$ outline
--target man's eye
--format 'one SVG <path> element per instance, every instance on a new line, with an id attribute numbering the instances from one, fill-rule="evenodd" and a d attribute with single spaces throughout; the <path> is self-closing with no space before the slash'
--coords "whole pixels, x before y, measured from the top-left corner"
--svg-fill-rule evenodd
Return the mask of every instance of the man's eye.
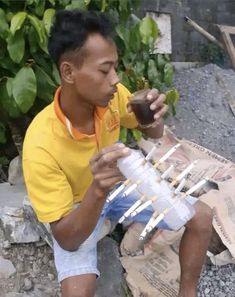
<path id="1" fill-rule="evenodd" d="M 102 70 L 101 68 L 100 72 L 102 72 L 104 74 L 108 74 L 109 71 L 105 70 Z"/>

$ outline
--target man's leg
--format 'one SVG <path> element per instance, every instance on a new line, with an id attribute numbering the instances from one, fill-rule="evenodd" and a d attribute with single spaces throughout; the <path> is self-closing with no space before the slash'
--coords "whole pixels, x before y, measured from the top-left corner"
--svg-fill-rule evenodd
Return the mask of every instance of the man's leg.
<path id="1" fill-rule="evenodd" d="M 212 228 L 212 210 L 204 203 L 199 201 L 194 205 L 196 212 L 195 216 L 185 225 L 186 229 L 183 236 L 181 241 L 179 254 L 181 269 L 181 275 L 179 295 L 181 297 L 195 297 L 198 295 L 196 294 L 198 281 L 202 267 L 203 266 L 207 250 L 211 236 Z"/>
<path id="2" fill-rule="evenodd" d="M 62 297 L 92 297 L 95 295 L 96 283 L 96 274 L 84 274 L 84 275 L 68 277 L 61 282 L 61 287 Z"/>
<path id="3" fill-rule="evenodd" d="M 72 252 L 62 249 L 53 237 L 53 244 L 55 263 L 58 275 L 58 281 L 61 283 L 62 297 L 93 297 L 95 294 L 96 283 L 96 279 L 100 274 L 97 268 L 97 241 L 102 225 L 104 221 L 104 216 L 101 216 L 94 230 L 90 236 L 81 244 L 77 250 Z"/>

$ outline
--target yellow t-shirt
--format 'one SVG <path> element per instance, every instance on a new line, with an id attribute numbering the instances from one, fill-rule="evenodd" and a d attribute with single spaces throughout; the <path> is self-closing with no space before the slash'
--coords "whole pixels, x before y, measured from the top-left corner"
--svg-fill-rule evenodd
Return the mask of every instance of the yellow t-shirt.
<path id="1" fill-rule="evenodd" d="M 92 181 L 92 176 L 89 165 L 90 158 L 104 147 L 111 145 L 119 139 L 120 125 L 127 128 L 133 128 L 137 127 L 137 122 L 133 114 L 128 113 L 126 106 L 128 101 L 129 91 L 122 85 L 118 83 L 118 90 L 108 107 L 105 108 L 97 107 L 95 113 L 95 135 L 86 135 L 81 133 L 73 127 L 66 126 L 66 119 L 61 110 L 59 105 L 60 87 L 57 91 L 53 102 L 38 114 L 34 119 L 28 129 L 25 137 L 23 149 L 23 167 L 25 180 L 28 193 L 33 207 L 40 222 L 53 222 L 63 217 L 71 211 L 75 203 L 82 201 L 84 195 Z"/>

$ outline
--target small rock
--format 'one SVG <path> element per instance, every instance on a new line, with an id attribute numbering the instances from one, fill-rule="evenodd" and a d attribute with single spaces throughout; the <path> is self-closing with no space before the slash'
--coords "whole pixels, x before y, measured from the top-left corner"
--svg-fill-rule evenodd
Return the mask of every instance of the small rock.
<path id="1" fill-rule="evenodd" d="M 49 280 L 53 281 L 55 278 L 54 274 L 50 273 L 48 273 L 48 276 Z"/>
<path id="2" fill-rule="evenodd" d="M 23 290 L 25 291 L 29 291 L 33 289 L 33 283 L 30 279 L 26 278 L 24 279 L 24 283 Z"/>
<path id="3" fill-rule="evenodd" d="M 7 260 L 0 256 L 0 278 L 8 278 L 12 275 L 15 274 L 16 270 L 14 266 L 11 261 Z"/>

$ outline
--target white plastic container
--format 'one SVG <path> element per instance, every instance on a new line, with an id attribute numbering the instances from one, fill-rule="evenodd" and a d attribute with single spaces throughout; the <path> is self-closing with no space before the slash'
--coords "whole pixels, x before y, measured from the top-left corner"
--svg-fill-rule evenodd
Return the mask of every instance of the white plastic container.
<path id="1" fill-rule="evenodd" d="M 117 164 L 120 170 L 127 179 L 134 178 L 132 177 L 138 178 L 139 174 L 141 174 L 143 171 L 143 166 L 144 156 L 140 151 L 132 150 L 130 155 L 126 156 L 128 157 L 118 159 Z"/>
<path id="2" fill-rule="evenodd" d="M 170 211 L 165 217 L 164 220 L 167 225 L 173 230 L 178 230 L 188 222 L 195 214 L 195 210 L 193 206 L 184 199 L 183 200 L 176 202 L 173 207 Z"/>
<path id="3" fill-rule="evenodd" d="M 195 210 L 193 206 L 185 199 L 183 199 L 179 200 L 179 196 L 173 196 L 171 193 L 170 195 L 164 196 L 161 197 L 152 204 L 153 208 L 159 212 L 159 214 L 163 212 L 164 210 L 169 209 L 169 211 L 165 216 L 163 220 L 172 230 L 178 230 L 183 226 L 194 216 L 195 212 Z"/>
<path id="4" fill-rule="evenodd" d="M 184 225 L 194 216 L 195 212 L 194 207 L 185 199 L 178 200 L 179 196 L 175 196 L 174 193 L 175 189 L 170 187 L 169 183 L 164 180 L 159 181 L 160 173 L 157 169 L 154 168 L 150 162 L 146 162 L 144 155 L 140 151 L 132 150 L 130 155 L 117 161 L 117 164 L 120 170 L 127 179 L 131 180 L 131 184 L 129 187 L 137 181 L 138 185 L 134 191 L 139 193 L 139 198 L 143 195 L 150 199 L 156 196 L 156 200 L 152 204 L 154 210 L 157 210 L 159 214 L 167 209 L 171 209 L 167 213 L 163 219 L 168 226 L 173 230 L 178 230 Z"/>

